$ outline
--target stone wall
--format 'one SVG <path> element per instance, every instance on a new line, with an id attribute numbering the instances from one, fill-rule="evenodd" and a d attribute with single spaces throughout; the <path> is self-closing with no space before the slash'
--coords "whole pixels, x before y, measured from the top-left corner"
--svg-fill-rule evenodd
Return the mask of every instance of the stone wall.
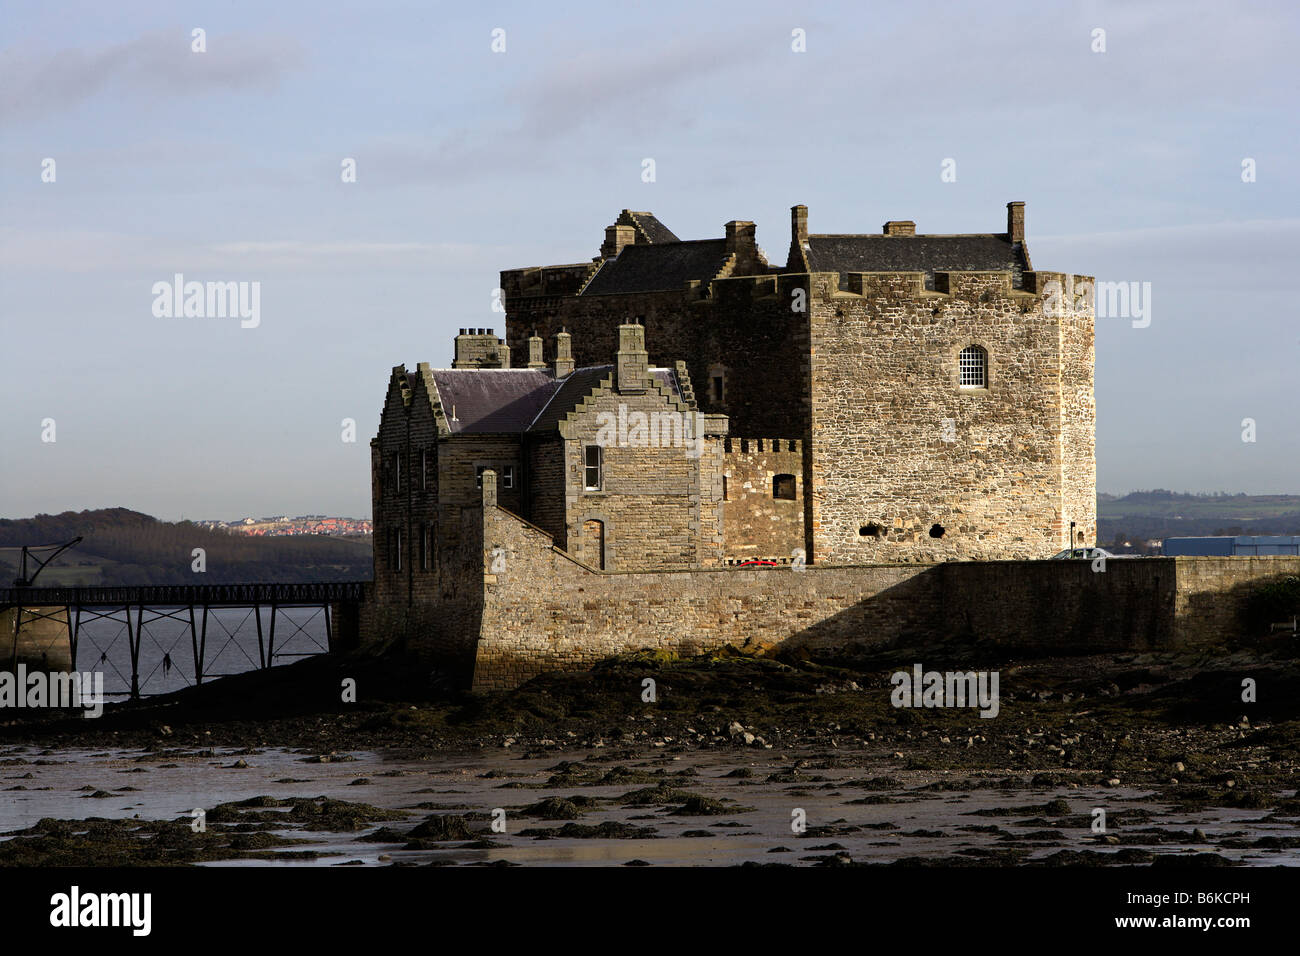
<path id="1" fill-rule="evenodd" d="M 719 278 L 675 292 L 597 296 L 541 297 L 507 289 L 507 339 L 523 348 L 532 328 L 547 334 L 568 327 L 579 364 L 603 362 L 616 346 L 618 324 L 633 315 L 643 317 L 650 360 L 661 365 L 685 357 L 702 411 L 728 414 L 731 436 L 783 435 L 807 441 L 803 477 L 808 488 L 804 520 L 809 561 L 839 563 L 1045 557 L 1067 546 L 1069 522 L 1075 521 L 1077 540 L 1092 544 L 1096 534 L 1093 376 L 1094 354 L 1091 297 L 1074 301 L 1092 279 L 1056 273 L 1025 273 L 1025 290 L 1012 288 L 1012 273 L 936 273 L 934 291 L 926 291 L 923 273 L 790 274 Z M 969 344 L 987 350 L 989 384 L 983 389 L 959 388 L 958 355 Z M 1044 308 L 1050 295 L 1070 305 L 1061 311 Z"/>
<path id="2" fill-rule="evenodd" d="M 696 427 L 695 413 L 655 381 L 641 393 L 619 393 L 610 385 L 602 386 L 560 425 L 565 459 L 565 505 L 568 542 L 586 542 L 583 527 L 589 521 L 603 522 L 605 545 L 604 567 L 609 570 L 717 564 L 720 559 L 722 530 L 718 511 L 720 440 L 705 440 L 702 448 L 680 439 Z M 602 447 L 602 488 L 595 490 L 584 487 L 584 449 L 592 444 Z M 637 434 L 620 426 L 618 438 L 611 444 L 601 430 L 611 422 L 633 422 L 641 414 L 650 427 Z M 595 568 L 601 565 L 600 557 L 579 546 L 574 555 Z"/>
<path id="3" fill-rule="evenodd" d="M 726 497 L 723 503 L 726 559 L 729 563 L 762 558 L 789 564 L 796 549 L 804 549 L 803 441 L 799 440 L 777 439 L 745 439 L 732 437 L 726 440 L 722 466 L 726 484 Z M 774 479 L 779 475 L 793 476 L 795 497 L 789 500 L 774 498 Z"/>
<path id="4" fill-rule="evenodd" d="M 1212 640 L 1217 635 L 1236 626 L 1253 586 L 1263 581 L 1290 575 L 1300 575 L 1300 556 L 1238 556 L 1232 557 L 1199 556 L 1163 559 L 1178 564 L 1174 598 L 1180 633 L 1185 639 L 1200 642 Z"/>
<path id="5" fill-rule="evenodd" d="M 507 340 L 517 354 L 527 354 L 527 340 L 535 328 L 544 341 L 544 361 L 554 362 L 554 334 L 565 327 L 572 336 L 572 353 L 579 366 L 607 364 L 619 346 L 619 324 L 638 317 L 643 323 L 650 365 L 666 367 L 685 360 L 702 412 L 729 415 L 732 434 L 802 436 L 807 428 L 806 384 L 807 314 L 792 310 L 794 291 L 806 287 L 807 276 L 774 276 L 717 280 L 705 289 L 697 284 L 681 291 L 617 295 L 564 297 L 527 295 L 503 273 L 506 282 Z M 711 378 L 720 369 L 727 384 L 721 400 L 713 394 Z"/>
<path id="6" fill-rule="evenodd" d="M 1045 314 L 1041 295 L 1011 289 L 1011 273 L 952 273 L 936 273 L 934 293 L 923 290 L 923 273 L 862 273 L 848 276 L 849 292 L 839 291 L 835 274 L 815 274 L 811 298 L 811 426 L 812 560 L 833 563 L 1046 557 L 1065 547 L 1063 470 L 1092 455 L 1075 450 L 1067 464 L 1062 451 L 1062 322 Z M 961 388 L 958 356 L 970 345 L 982 348 L 986 357 L 985 388 Z M 1091 490 L 1096 478 L 1090 469 L 1072 484 L 1081 528 L 1095 528 L 1095 513 L 1076 503 L 1085 486 Z M 1075 391 L 1086 389 L 1086 409 L 1091 410 L 1091 362 L 1070 370 Z M 1081 402 L 1071 437 L 1091 431 Z M 1073 343 L 1075 360 L 1084 346 Z"/>
<path id="7" fill-rule="evenodd" d="M 0 661 L 0 670 L 11 670 L 16 656 L 17 664 L 25 665 L 29 671 L 40 670 L 65 672 L 71 670 L 71 652 L 66 608 L 56 607 L 23 608 L 20 623 L 17 608 L 0 609 L 0 649 L 4 649 Z M 77 663 L 83 671 L 93 663 L 82 660 Z"/>
<path id="8" fill-rule="evenodd" d="M 1300 573 L 1300 557 L 1112 559 L 1101 573 L 1082 561 L 1004 561 L 870 566 L 748 569 L 722 568 L 672 572 L 597 573 L 554 547 L 549 535 L 497 507 L 484 509 L 483 560 L 494 552 L 504 556 L 501 572 L 484 577 L 481 626 L 475 650 L 473 688 L 483 690 L 510 688 L 546 669 L 587 665 L 614 654 L 644 648 L 694 654 L 727 644 L 751 650 L 780 646 L 923 645 L 948 641 L 1013 649 L 1072 651 L 1171 648 L 1254 637 L 1242 633 L 1237 614 L 1252 585 L 1284 573 Z"/>
<path id="9" fill-rule="evenodd" d="M 565 442 L 557 435 L 538 436 L 527 439 L 528 482 L 529 498 L 526 508 L 521 514 L 553 536 L 560 547 L 567 547 L 567 520 L 565 500 Z"/>

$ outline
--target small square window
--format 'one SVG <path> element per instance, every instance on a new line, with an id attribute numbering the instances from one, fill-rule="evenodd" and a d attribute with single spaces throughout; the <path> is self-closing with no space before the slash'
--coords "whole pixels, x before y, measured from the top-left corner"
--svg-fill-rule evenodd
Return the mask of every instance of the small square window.
<path id="1" fill-rule="evenodd" d="M 773 481 L 773 499 L 794 500 L 796 497 L 796 483 L 795 476 L 791 474 L 783 474 L 774 476 Z"/>
<path id="2" fill-rule="evenodd" d="M 507 489 L 514 488 L 514 465 L 504 465 L 502 468 L 502 487 Z"/>

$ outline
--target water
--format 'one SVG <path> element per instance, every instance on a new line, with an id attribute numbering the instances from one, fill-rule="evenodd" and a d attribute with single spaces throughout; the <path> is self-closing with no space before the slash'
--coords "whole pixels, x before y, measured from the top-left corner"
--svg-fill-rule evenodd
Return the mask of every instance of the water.
<path id="1" fill-rule="evenodd" d="M 310 763 L 308 753 L 276 748 L 248 751 L 43 750 L 20 746 L 0 753 L 1 832 L 30 826 L 43 817 L 176 819 L 194 810 L 265 794 L 280 798 L 324 796 L 413 813 L 388 825 L 404 831 L 433 812 L 506 811 L 507 833 L 489 833 L 477 822 L 471 828 L 500 845 L 489 849 L 464 848 L 458 840 L 432 850 L 402 850 L 401 845 L 357 842 L 381 823 L 356 833 L 311 833 L 286 826 L 283 833 L 312 841 L 290 850 L 314 849 L 325 855 L 314 861 L 234 861 L 223 866 L 322 866 L 357 861 L 370 866 L 441 859 L 463 864 L 501 860 L 530 865 L 621 865 L 637 859 L 657 865 L 733 865 L 747 861 L 809 864 L 844 851 L 855 861 L 888 862 L 903 857 L 942 857 L 1007 846 L 1009 837 L 1058 828 L 1062 838 L 1033 847 L 1030 858 L 1045 857 L 1062 849 L 1116 852 L 1122 847 L 1098 845 L 1088 826 L 1026 823 L 1025 814 L 989 816 L 974 811 L 1042 804 L 1058 796 L 1068 801 L 1072 814 L 1087 814 L 1100 805 L 1114 818 L 1128 809 L 1151 811 L 1153 819 L 1108 831 L 1117 834 L 1148 828 L 1206 832 L 1204 844 L 1124 841 L 1156 853 L 1216 852 L 1249 865 L 1300 865 L 1297 850 L 1237 849 L 1216 846 L 1224 837 L 1300 836 L 1300 821 L 1266 821 L 1267 811 L 1216 809 L 1177 814 L 1134 789 L 1074 787 L 938 791 L 921 789 L 938 780 L 979 779 L 899 770 L 887 760 L 864 758 L 851 767 L 804 772 L 826 781 L 770 782 L 767 775 L 788 770 L 793 762 L 768 753 L 713 751 L 608 760 L 601 750 L 531 756 L 503 750 L 444 755 L 430 760 L 391 759 L 377 752 L 354 752 L 349 762 Z M 546 787 L 560 759 L 604 761 L 588 765 L 605 769 L 615 765 L 673 774 L 689 765 L 697 775 L 670 778 L 671 785 L 731 804 L 720 816 L 677 816 L 664 807 L 626 807 L 613 800 L 646 784 Z M 520 831 L 564 826 L 524 815 L 521 809 L 547 796 L 596 798 L 599 805 L 576 822 L 587 824 L 615 821 L 655 829 L 655 836 L 633 839 L 535 838 Z M 847 786 L 847 781 L 886 773 L 898 778 L 898 786 L 879 791 Z M 808 832 L 792 832 L 792 810 L 805 813 Z M 93 800 L 79 789 L 88 786 L 114 795 Z M 740 766 L 750 769 L 750 779 L 727 776 Z M 897 802 L 852 803 L 865 796 Z M 231 766 L 242 756 L 248 768 Z"/>
<path id="2" fill-rule="evenodd" d="M 178 691 L 195 684 L 195 659 L 190 633 L 188 608 L 145 608 L 140 644 L 139 675 L 141 694 L 152 695 Z M 203 672 L 205 680 L 259 668 L 260 660 L 256 617 L 253 608 L 220 608 L 209 610 Z M 114 619 L 93 619 L 83 611 L 76 664 L 79 671 L 101 671 L 104 675 L 105 695 L 126 695 L 131 689 L 131 662 L 127 627 L 120 610 Z M 322 608 L 301 607 L 277 609 L 272 664 L 285 664 L 328 649 L 325 616 Z M 262 608 L 263 646 L 269 644 L 271 613 L 269 607 Z M 195 626 L 201 632 L 203 611 L 195 609 Z M 133 609 L 131 627 L 135 627 L 136 617 Z"/>

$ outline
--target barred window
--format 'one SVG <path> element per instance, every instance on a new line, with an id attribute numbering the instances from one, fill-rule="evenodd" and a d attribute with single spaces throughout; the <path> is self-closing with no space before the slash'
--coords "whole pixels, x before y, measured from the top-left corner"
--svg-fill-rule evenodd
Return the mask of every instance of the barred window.
<path id="1" fill-rule="evenodd" d="M 960 384 L 961 388 L 987 388 L 987 354 L 984 348 L 977 345 L 971 345 L 962 350 L 959 360 Z"/>

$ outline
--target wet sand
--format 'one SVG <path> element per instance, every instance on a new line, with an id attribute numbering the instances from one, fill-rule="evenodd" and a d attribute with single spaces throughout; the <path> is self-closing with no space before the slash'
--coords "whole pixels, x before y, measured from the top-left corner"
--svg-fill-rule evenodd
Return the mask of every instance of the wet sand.
<path id="1" fill-rule="evenodd" d="M 408 665 L 387 680 L 374 661 L 325 660 L 234 678 L 170 699 L 116 707 L 99 720 L 22 719 L 0 726 L 0 864 L 437 865 L 843 865 L 847 864 L 956 865 L 1295 865 L 1299 863 L 1300 674 L 1290 653 L 1218 649 L 1190 655 L 1154 654 L 980 661 L 1002 672 L 1000 715 L 982 720 L 974 710 L 896 708 L 890 704 L 889 673 L 915 659 L 940 669 L 978 665 L 929 648 L 923 657 L 906 649 L 853 661 L 775 660 L 727 654 L 685 661 L 638 654 L 580 674 L 545 676 L 510 694 L 478 697 L 413 686 Z M 363 700 L 349 707 L 334 700 L 340 675 L 357 676 Z M 1258 680 L 1259 704 L 1239 700 L 1242 673 Z M 197 807 L 207 812 L 207 832 L 194 834 L 190 814 Z M 655 702 L 640 698 L 645 675 L 658 682 Z M 383 686 L 386 696 L 367 699 L 365 689 Z M 1105 830 L 1094 828 L 1098 808 L 1106 813 Z M 505 833 L 492 826 L 504 810 Z"/>
<path id="2" fill-rule="evenodd" d="M 355 829 L 304 830 L 298 822 L 269 825 L 259 832 L 302 842 L 280 844 L 289 856 L 242 860 L 234 853 L 216 860 L 241 865 L 433 864 L 616 865 L 639 861 L 653 865 L 819 864 L 921 862 L 1024 864 L 1082 862 L 1069 854 L 1096 854 L 1098 863 L 1135 863 L 1213 853 L 1225 862 L 1249 865 L 1300 865 L 1300 808 L 1288 814 L 1224 808 L 1175 809 L 1149 789 L 1035 784 L 1032 777 L 948 774 L 900 770 L 893 761 L 854 751 L 792 755 L 763 752 L 661 754 L 639 759 L 635 751 L 602 749 L 564 755 L 446 754 L 426 761 L 392 760 L 372 752 L 336 753 L 328 763 L 313 762 L 321 756 L 281 749 L 194 751 L 66 751 L 53 756 L 17 747 L 3 753 L 1 832 L 39 828 L 43 818 L 177 821 L 181 833 L 189 829 L 195 807 L 212 814 L 209 832 L 239 833 L 244 815 L 287 814 L 283 807 L 247 807 L 227 816 L 212 809 L 268 795 L 278 803 L 321 796 L 382 811 Z M 417 839 L 407 834 L 429 818 L 464 821 L 465 832 L 448 839 Z M 1093 831 L 1095 807 L 1106 810 L 1106 832 Z M 492 831 L 493 812 L 504 809 L 504 833 Z M 793 827 L 798 810 L 806 823 L 802 833 Z"/>

